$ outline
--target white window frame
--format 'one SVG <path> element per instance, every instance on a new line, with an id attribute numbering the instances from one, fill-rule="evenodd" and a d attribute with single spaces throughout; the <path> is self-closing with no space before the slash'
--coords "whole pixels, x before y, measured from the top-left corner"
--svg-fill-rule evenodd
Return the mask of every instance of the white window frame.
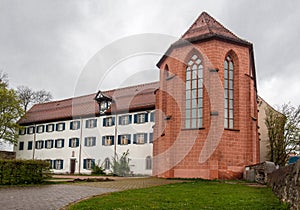
<path id="1" fill-rule="evenodd" d="M 53 132 L 54 130 L 54 124 L 47 124 L 46 127 L 46 131 L 49 132 Z M 52 129 L 49 129 L 50 128 Z"/>
<path id="2" fill-rule="evenodd" d="M 87 120 L 86 121 L 86 128 L 93 128 L 97 127 L 97 123 L 96 119 L 89 119 Z"/>
<path id="3" fill-rule="evenodd" d="M 45 147 L 46 149 L 50 149 L 53 147 L 51 147 L 53 143 L 52 144 L 53 140 L 49 139 L 50 140 L 46 140 L 45 143 Z"/>
<path id="4" fill-rule="evenodd" d="M 44 125 L 38 125 L 36 129 L 37 131 L 37 133 L 43 133 L 44 131 Z"/>
<path id="5" fill-rule="evenodd" d="M 62 148 L 62 143 L 64 139 L 58 139 L 54 140 L 56 141 L 56 148 Z"/>
<path id="6" fill-rule="evenodd" d="M 43 147 L 44 142 L 43 144 L 44 141 L 43 140 L 40 140 L 36 141 L 36 149 L 42 149 Z"/>
<path id="7" fill-rule="evenodd" d="M 105 136 L 105 146 L 109 146 L 112 145 L 113 140 L 113 136 Z"/>
<path id="8" fill-rule="evenodd" d="M 85 144 L 86 142 L 85 146 L 90 147 L 95 146 L 96 143 L 96 141 L 94 141 L 95 137 L 85 137 L 85 142 L 86 140 Z M 93 144 L 94 142 L 95 144 Z"/>
<path id="9" fill-rule="evenodd" d="M 145 144 L 145 134 L 143 133 L 137 133 L 136 136 L 136 144 Z"/>
<path id="10" fill-rule="evenodd" d="M 56 159 L 54 169 L 58 170 L 62 170 L 61 167 L 61 166 L 63 162 L 64 161 L 60 159 Z"/>

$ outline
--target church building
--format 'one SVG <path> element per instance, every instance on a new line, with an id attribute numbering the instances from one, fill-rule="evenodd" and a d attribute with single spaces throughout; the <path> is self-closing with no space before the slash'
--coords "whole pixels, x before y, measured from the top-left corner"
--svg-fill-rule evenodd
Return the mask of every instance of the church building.
<path id="1" fill-rule="evenodd" d="M 154 132 L 155 139 L 153 147 L 154 166 L 153 175 L 170 178 L 174 177 L 216 179 L 240 178 L 245 165 L 251 165 L 259 162 L 259 150 L 257 98 L 257 92 L 253 48 L 252 44 L 238 37 L 204 11 L 178 41 L 172 44 L 157 65 L 160 70 L 160 79 L 159 84 L 160 88 L 156 93 L 156 109 L 161 111 L 156 113 Z"/>
<path id="2" fill-rule="evenodd" d="M 19 122 L 25 129 L 20 132 L 19 145 L 15 146 L 17 158 L 26 159 L 44 159 L 50 162 L 55 173 L 90 173 L 92 164 L 99 161 L 107 171 L 111 170 L 110 165 L 112 158 L 129 150 L 129 155 L 132 173 L 150 175 L 159 177 L 172 178 L 178 177 L 185 178 L 224 179 L 241 178 L 245 166 L 258 163 L 260 156 L 258 129 L 257 91 L 253 47 L 251 43 L 238 37 L 204 11 L 179 40 L 172 44 L 157 64 L 160 73 L 160 78 L 158 82 L 151 83 L 90 94 L 85 96 L 35 105 L 26 114 Z"/>

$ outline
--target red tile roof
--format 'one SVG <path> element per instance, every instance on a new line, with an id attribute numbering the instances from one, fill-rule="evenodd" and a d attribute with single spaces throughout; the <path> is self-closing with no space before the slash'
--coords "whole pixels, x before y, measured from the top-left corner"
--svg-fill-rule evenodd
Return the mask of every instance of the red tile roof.
<path id="1" fill-rule="evenodd" d="M 240 38 L 233 33 L 212 17 L 208 14 L 206 12 L 202 12 L 198 18 L 196 20 L 190 27 L 183 35 L 181 38 L 170 46 L 164 55 L 159 61 L 157 65 L 160 69 L 160 66 L 163 62 L 171 53 L 173 49 L 173 48 L 178 47 L 184 45 L 188 45 L 192 43 L 209 40 L 210 39 L 218 39 L 229 42 L 232 42 L 236 44 L 245 45 L 251 48 L 252 48 L 252 44 L 249 42 Z"/>
<path id="2" fill-rule="evenodd" d="M 186 40 L 191 39 L 197 39 L 212 36 L 217 36 L 222 37 L 228 39 L 234 40 L 238 42 L 244 42 L 249 44 L 250 43 L 240 38 L 234 34 L 220 23 L 208 14 L 206 12 L 202 12 L 200 16 L 197 19 L 184 34 L 181 38 Z"/>
<path id="3" fill-rule="evenodd" d="M 54 121 L 65 120 L 69 120 L 75 118 L 90 116 L 99 116 L 99 110 L 97 102 L 94 100 L 96 93 L 87 95 L 58 101 L 49 102 L 42 104 L 38 104 L 34 105 L 18 123 L 21 125 L 25 125 L 49 122 Z M 103 93 L 111 97 L 115 102 L 111 110 L 108 110 L 108 113 L 121 112 L 128 112 L 155 108 L 155 90 L 159 88 L 159 82 L 154 82 L 152 83 L 144 84 L 123 88 L 105 91 Z"/>

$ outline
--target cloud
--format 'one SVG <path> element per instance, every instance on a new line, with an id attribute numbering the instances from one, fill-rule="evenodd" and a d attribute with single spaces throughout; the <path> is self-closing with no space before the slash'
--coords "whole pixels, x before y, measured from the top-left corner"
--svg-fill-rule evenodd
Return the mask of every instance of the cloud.
<path id="1" fill-rule="evenodd" d="M 132 0 L 116 1 L 92 0 L 88 1 L 72 0 L 61 1 L 55 0 L 29 0 L 25 1 L 19 0 L 0 0 L 0 69 L 8 73 L 10 78 L 10 84 L 14 87 L 21 85 L 27 85 L 35 89 L 43 89 L 50 90 L 56 99 L 72 97 L 76 88 L 76 84 L 83 70 L 93 56 L 100 50 L 119 39 L 133 35 L 147 33 L 167 34 L 176 37 L 180 37 L 196 19 L 202 11 L 206 11 L 239 36 L 250 41 L 254 44 L 259 94 L 267 96 L 270 104 L 289 101 L 295 104 L 300 104 L 300 100 L 295 78 L 299 78 L 299 70 L 300 62 L 298 50 L 300 45 L 298 37 L 300 26 L 297 22 L 300 18 L 298 14 L 300 2 L 296 0 L 292 0 L 284 2 L 280 0 L 242 0 L 233 2 L 228 0 L 206 1 L 191 0 L 184 2 L 178 0 L 152 1 L 142 1 Z M 118 81 L 121 84 L 126 75 L 134 75 L 136 71 L 130 72 L 130 68 L 123 72 L 116 67 Z M 280 97 L 276 99 L 272 96 L 272 92 L 267 87 L 275 82 L 283 87 L 278 89 Z M 136 77 L 140 83 L 150 81 L 150 77 L 149 72 Z M 142 60 L 136 60 L 130 64 L 142 69 L 152 68 L 149 63 L 142 66 L 134 63 Z M 284 87 L 294 86 L 292 91 L 283 91 Z M 156 63 L 152 59 L 153 69 Z"/>

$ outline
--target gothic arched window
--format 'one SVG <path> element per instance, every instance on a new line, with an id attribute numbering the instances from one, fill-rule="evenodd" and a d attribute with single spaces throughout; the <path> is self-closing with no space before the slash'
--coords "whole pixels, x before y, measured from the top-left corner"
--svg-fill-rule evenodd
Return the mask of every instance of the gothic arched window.
<path id="1" fill-rule="evenodd" d="M 234 126 L 234 65 L 231 57 L 229 56 L 227 56 L 224 62 L 224 127 L 227 128 L 233 128 Z"/>
<path id="2" fill-rule="evenodd" d="M 202 60 L 195 53 L 190 59 L 187 66 L 186 71 L 186 115 L 185 122 L 186 128 L 198 128 L 202 127 L 203 115 L 203 81 L 202 83 L 203 77 L 203 69 Z"/>

